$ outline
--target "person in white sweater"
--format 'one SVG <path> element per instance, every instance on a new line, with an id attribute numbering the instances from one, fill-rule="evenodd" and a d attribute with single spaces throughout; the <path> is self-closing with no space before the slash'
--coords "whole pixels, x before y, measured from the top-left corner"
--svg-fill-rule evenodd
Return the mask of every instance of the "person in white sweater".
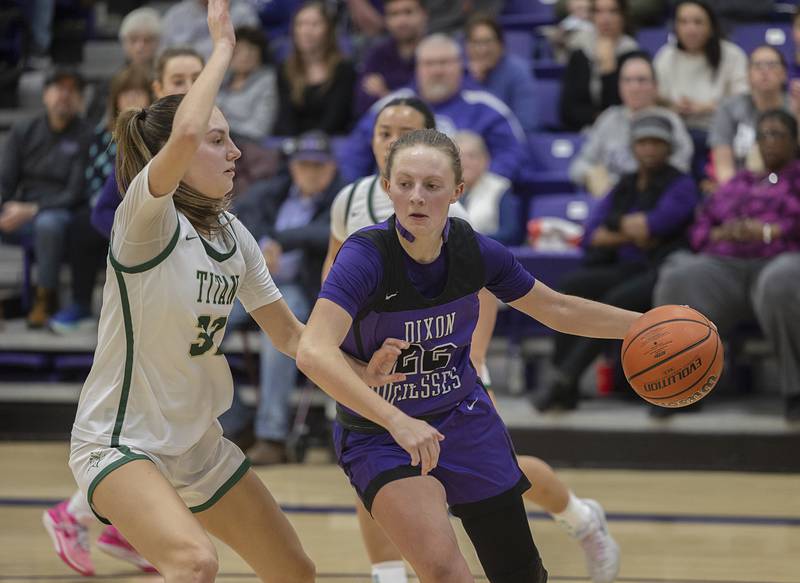
<path id="1" fill-rule="evenodd" d="M 704 0 L 681 0 L 676 4 L 674 22 L 676 43 L 663 46 L 655 56 L 654 63 L 657 77 L 663 81 L 659 88 L 659 97 L 665 105 L 683 117 L 689 130 L 708 131 L 713 113 L 723 98 L 748 91 L 747 58 L 743 50 L 734 44 L 721 38 L 720 25 L 716 14 Z"/>

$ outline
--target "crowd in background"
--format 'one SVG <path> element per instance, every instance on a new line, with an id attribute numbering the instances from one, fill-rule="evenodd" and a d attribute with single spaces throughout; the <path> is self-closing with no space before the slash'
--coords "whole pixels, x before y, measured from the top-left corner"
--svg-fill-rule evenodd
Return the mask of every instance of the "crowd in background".
<path id="1" fill-rule="evenodd" d="M 524 245 L 531 173 L 530 137 L 541 131 L 582 132 L 581 146 L 572 158 L 567 176 L 575 189 L 598 199 L 583 227 L 583 264 L 559 283 L 563 291 L 642 311 L 664 303 L 690 304 L 707 314 L 725 339 L 755 322 L 776 350 L 787 418 L 800 419 L 800 326 L 800 299 L 793 284 L 800 276 L 800 169 L 796 115 L 800 112 L 800 50 L 788 61 L 784 52 L 766 43 L 747 54 L 724 34 L 738 22 L 768 18 L 772 2 L 708 2 L 704 0 L 571 0 L 558 2 L 559 20 L 536 31 L 562 76 L 556 123 L 545 118 L 531 54 L 516 54 L 506 42 L 503 1 L 394 0 L 284 1 L 232 0 L 230 8 L 238 42 L 218 103 L 243 154 L 237 168 L 234 207 L 262 245 L 271 272 L 299 318 L 312 306 L 329 240 L 331 203 L 345 184 L 375 173 L 374 142 L 380 139 L 379 111 L 392 100 L 418 98 L 431 109 L 437 128 L 457 137 L 464 163 L 466 211 L 473 226 L 509 246 Z M 29 248 L 35 258 L 35 288 L 27 324 L 67 334 L 94 320 L 92 295 L 107 253 L 111 221 L 119 199 L 114 173 L 114 122 L 122 109 L 144 107 L 161 96 L 188 91 L 210 51 L 204 0 L 179 0 L 163 13 L 144 5 L 127 12 L 118 29 L 126 64 L 109 80 L 87 81 L 77 68 L 54 63 L 54 11 L 70 2 L 39 0 L 30 4 L 24 46 L 15 66 L 45 69 L 42 113 L 11 128 L 0 158 L 0 242 Z M 555 335 L 554 379 L 533 397 L 540 411 L 578 407 L 580 376 L 609 343 Z M 650 54 L 637 41 L 636 28 L 668 25 L 673 38 Z M 264 420 L 262 439 L 280 442 L 288 431 L 285 414 L 275 421 Z M 263 347 L 262 369 L 289 371 L 270 382 L 293 383 L 297 372 L 269 361 L 280 357 Z M 65 263 L 71 271 L 71 293 L 59 294 L 59 273 Z M 794 43 L 800 49 L 800 17 L 794 16 Z"/>

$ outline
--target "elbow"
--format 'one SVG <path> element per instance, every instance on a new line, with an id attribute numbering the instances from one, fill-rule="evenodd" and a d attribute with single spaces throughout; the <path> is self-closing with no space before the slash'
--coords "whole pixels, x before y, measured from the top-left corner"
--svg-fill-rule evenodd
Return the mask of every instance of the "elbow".
<path id="1" fill-rule="evenodd" d="M 304 374 L 310 378 L 314 376 L 315 364 L 319 361 L 318 356 L 309 335 L 303 333 L 297 346 L 296 359 L 297 368 Z"/>

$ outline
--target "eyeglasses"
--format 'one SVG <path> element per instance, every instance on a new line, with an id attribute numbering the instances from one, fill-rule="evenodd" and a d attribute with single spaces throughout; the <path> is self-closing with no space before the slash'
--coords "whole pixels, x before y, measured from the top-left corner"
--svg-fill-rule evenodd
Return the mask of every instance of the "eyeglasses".
<path id="1" fill-rule="evenodd" d="M 783 64 L 779 61 L 754 61 L 750 63 L 751 67 L 758 70 L 772 70 L 780 68 L 783 68 Z"/>
<path id="2" fill-rule="evenodd" d="M 756 132 L 756 140 L 762 141 L 768 139 L 784 139 L 788 138 L 790 134 L 786 131 L 776 130 L 764 130 Z"/>
<path id="3" fill-rule="evenodd" d="M 653 78 L 645 76 L 623 76 L 619 79 L 624 83 L 628 83 L 633 84 L 633 83 L 642 84 L 648 84 L 653 82 Z"/>

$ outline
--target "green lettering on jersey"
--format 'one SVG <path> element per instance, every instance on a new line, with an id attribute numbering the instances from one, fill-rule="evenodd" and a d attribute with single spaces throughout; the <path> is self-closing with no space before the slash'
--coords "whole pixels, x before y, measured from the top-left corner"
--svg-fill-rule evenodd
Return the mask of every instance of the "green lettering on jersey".
<path id="1" fill-rule="evenodd" d="M 200 356 L 210 350 L 214 345 L 214 335 L 225 326 L 227 321 L 227 317 L 220 317 L 211 322 L 211 316 L 203 315 L 205 316 L 199 316 L 197 326 L 200 330 L 196 343 L 191 343 L 189 352 L 191 356 Z M 221 354 L 221 350 L 217 349 L 215 355 Z"/>

